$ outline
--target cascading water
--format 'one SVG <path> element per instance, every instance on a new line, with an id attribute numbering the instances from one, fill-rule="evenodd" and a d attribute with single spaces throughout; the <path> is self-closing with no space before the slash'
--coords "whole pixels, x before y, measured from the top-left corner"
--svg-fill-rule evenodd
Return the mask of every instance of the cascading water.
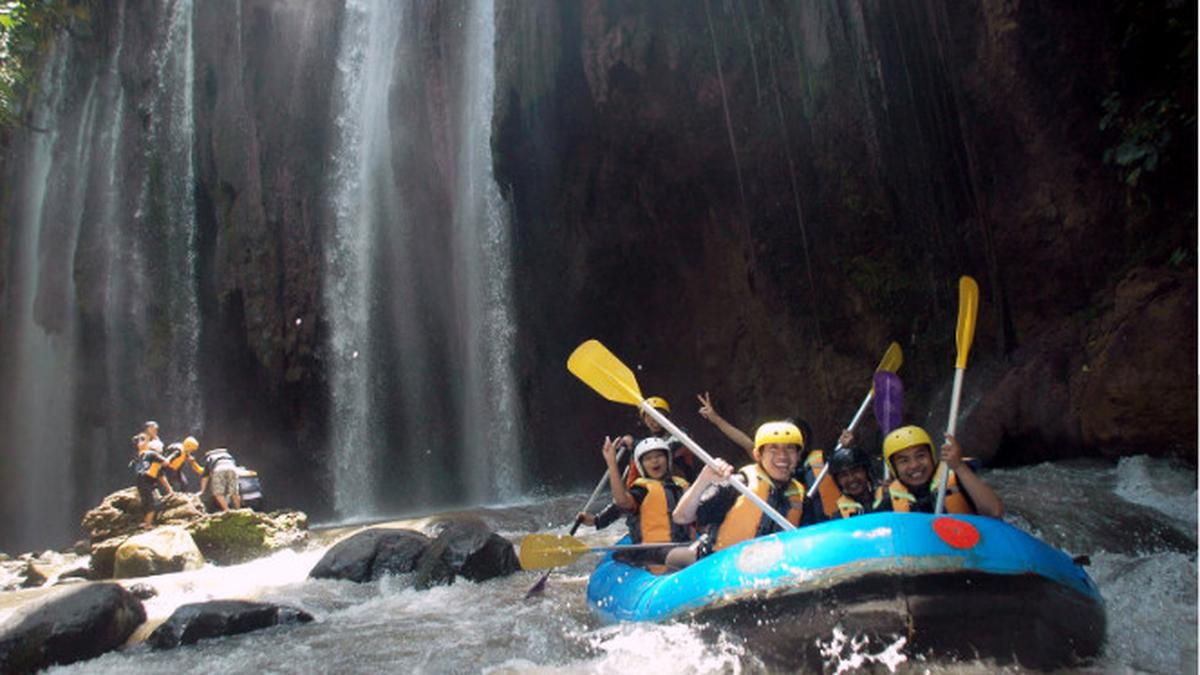
<path id="1" fill-rule="evenodd" d="M 27 161 L 19 188 L 9 261 L 10 275 L 3 300 L 5 343 L 11 351 L 5 355 L 4 433 L 0 435 L 0 456 L 4 457 L 3 484 L 5 511 L 17 517 L 5 519 L 8 537 L 22 546 L 36 545 L 45 539 L 37 535 L 50 531 L 61 537 L 69 522 L 68 500 L 50 498 L 64 482 L 69 483 L 70 463 L 62 461 L 71 447 L 69 422 L 73 417 L 74 313 L 70 304 L 74 294 L 70 274 L 63 275 L 62 259 L 72 251 L 57 249 L 63 242 L 44 236 L 47 211 L 59 194 L 56 190 L 64 176 L 55 171 L 56 156 L 66 143 L 57 115 L 62 104 L 63 80 L 67 72 L 67 51 L 56 48 L 40 84 L 49 95 L 33 109 L 32 126 L 47 131 L 26 135 L 22 151 Z"/>
<path id="2" fill-rule="evenodd" d="M 149 315 L 150 353 L 159 357 L 167 380 L 160 383 L 163 411 L 168 413 L 176 436 L 199 431 L 202 420 L 202 405 L 199 393 L 198 354 L 200 325 L 197 296 L 196 204 L 193 153 L 194 141 L 194 114 L 193 1 L 179 0 L 168 4 L 162 42 L 155 48 L 156 88 L 151 105 L 149 139 L 144 151 L 148 172 L 142 185 L 136 217 L 153 235 L 141 238 L 140 276 L 163 285 L 154 291 L 146 306 Z"/>
<path id="3" fill-rule="evenodd" d="M 490 2 L 471 5 L 463 23 L 461 58 L 426 72 L 428 34 L 420 29 L 421 7 L 362 0 L 347 3 L 337 71 L 335 123 L 337 134 L 324 292 L 330 327 L 334 504 L 340 516 L 361 516 L 392 507 L 452 501 L 480 501 L 514 496 L 520 485 L 515 395 L 513 383 L 508 216 L 492 174 L 491 129 L 494 80 L 494 9 Z M 392 476 L 387 497 L 379 493 L 385 476 Z"/>
<path id="4" fill-rule="evenodd" d="M 199 314 L 197 306 L 192 101 L 192 3 L 165 1 L 151 41 L 156 68 L 150 92 L 134 107 L 119 68 L 128 31 L 124 2 L 114 6 L 114 38 L 100 55 L 65 35 L 57 42 L 44 70 L 27 129 L 16 137 L 11 165 L 15 175 L 9 207 L 12 236 L 2 308 L 0 387 L 5 522 L 0 541 L 6 549 L 65 544 L 76 538 L 79 514 L 116 486 L 128 483 L 129 436 L 145 418 L 156 418 L 178 436 L 198 428 L 202 420 L 197 369 Z"/>
<path id="5" fill-rule="evenodd" d="M 457 262 L 466 279 L 464 323 L 467 361 L 460 426 L 465 430 L 464 449 L 468 464 L 474 467 L 468 475 L 468 495 L 475 500 L 513 497 L 521 490 L 516 400 L 512 359 L 515 334 L 510 288 L 508 213 L 492 174 L 491 132 L 494 95 L 495 49 L 494 3 L 490 0 L 471 4 L 468 20 L 465 88 L 462 129 L 465 137 L 461 149 L 454 229 L 460 252 Z"/>
<path id="6" fill-rule="evenodd" d="M 378 433 L 379 364 L 374 358 L 370 333 L 375 320 L 374 296 L 378 290 L 373 277 L 376 230 L 399 220 L 397 204 L 389 198 L 392 183 L 391 140 L 387 106 L 402 13 L 387 11 L 386 2 L 348 1 L 345 12 L 342 46 L 338 59 L 337 99 L 344 103 L 335 120 L 340 146 L 334 160 L 333 216 L 325 275 L 325 298 L 331 334 L 332 446 L 335 460 L 334 489 L 335 508 L 343 516 L 363 515 L 375 504 L 373 470 L 383 442 Z"/>

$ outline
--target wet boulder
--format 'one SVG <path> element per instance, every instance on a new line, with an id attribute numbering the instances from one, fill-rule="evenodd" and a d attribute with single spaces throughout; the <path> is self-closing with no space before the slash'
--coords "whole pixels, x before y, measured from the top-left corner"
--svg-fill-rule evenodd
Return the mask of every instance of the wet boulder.
<path id="1" fill-rule="evenodd" d="M 433 527 L 438 533 L 436 539 L 426 548 L 417 564 L 416 587 L 423 588 L 453 582 L 456 575 L 476 582 L 508 575 L 521 569 L 512 543 L 492 531 L 482 520 L 472 517 L 457 517 L 436 522 Z"/>
<path id="2" fill-rule="evenodd" d="M 27 553 L 23 554 L 16 559 L 0 562 L 0 590 L 14 590 L 18 588 L 31 588 L 56 583 L 59 579 L 70 578 L 89 578 L 88 561 L 75 553 L 64 553 L 48 550 L 39 554 Z"/>
<path id="3" fill-rule="evenodd" d="M 92 544 L 90 563 L 90 575 L 92 579 L 108 579 L 113 577 L 116 556 L 116 552 L 125 541 L 129 539 L 129 535 L 120 535 Z"/>
<path id="4" fill-rule="evenodd" d="M 9 673 L 33 672 L 55 664 L 66 664 L 93 658 L 122 645 L 147 618 L 141 602 L 117 583 L 90 583 L 57 591 L 42 601 L 19 609 L 0 625 L 0 672 Z"/>
<path id="5" fill-rule="evenodd" d="M 159 528 L 127 538 L 116 551 L 113 573 L 114 578 L 125 578 L 145 576 L 198 569 L 204 565 L 204 558 L 189 533 L 181 527 L 172 526 Z"/>
<path id="6" fill-rule="evenodd" d="M 313 616 L 299 609 L 267 603 L 236 600 L 219 600 L 183 605 L 176 609 L 168 619 L 151 633 L 146 642 L 158 649 L 167 649 L 196 642 L 202 639 L 245 633 L 277 625 L 312 622 Z"/>
<path id="7" fill-rule="evenodd" d="M 396 528 L 372 528 L 354 534 L 332 546 L 309 573 L 309 578 L 340 579 L 362 582 L 372 581 L 388 574 L 401 574 L 411 572 L 416 568 L 416 562 L 431 541 L 428 537 L 416 531 Z"/>
<path id="8" fill-rule="evenodd" d="M 101 504 L 85 513 L 81 525 L 93 544 L 119 536 L 127 536 L 138 532 L 143 521 L 144 510 L 136 488 L 129 487 L 110 494 L 102 500 Z M 185 525 L 205 517 L 205 511 L 199 497 L 190 493 L 176 492 L 163 498 L 160 504 L 160 510 L 154 521 L 155 525 Z"/>
<path id="9" fill-rule="evenodd" d="M 242 563 L 287 548 L 301 548 L 309 543 L 307 515 L 298 511 L 279 511 L 267 514 L 244 509 L 237 509 L 206 516 L 190 524 L 187 528 L 205 558 L 215 563 L 225 565 Z"/>
<path id="10" fill-rule="evenodd" d="M 139 599 L 144 601 L 157 596 L 159 591 L 153 586 L 146 583 L 135 583 L 128 587 L 129 592 Z"/>

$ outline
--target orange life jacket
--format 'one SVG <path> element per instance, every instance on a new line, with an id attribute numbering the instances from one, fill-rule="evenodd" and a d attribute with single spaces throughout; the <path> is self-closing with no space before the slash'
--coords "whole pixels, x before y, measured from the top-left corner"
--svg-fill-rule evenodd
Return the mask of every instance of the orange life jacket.
<path id="1" fill-rule="evenodd" d="M 847 518 L 865 513 L 866 511 L 865 507 L 857 501 L 843 495 L 837 500 L 837 517 L 842 518 Z"/>
<path id="2" fill-rule="evenodd" d="M 688 528 L 673 522 L 672 513 L 680 497 L 688 487 L 688 482 L 682 478 L 671 476 L 669 486 L 660 480 L 640 478 L 633 484 L 644 488 L 648 491 L 637 512 L 629 517 L 629 530 L 635 543 L 677 542 L 686 543 L 690 540 Z"/>
<path id="3" fill-rule="evenodd" d="M 756 537 L 764 518 L 769 518 L 761 509 L 744 495 L 740 494 L 718 528 L 714 550 L 720 550 L 744 540 Z M 746 484 L 754 494 L 765 502 L 769 502 L 769 496 L 774 483 L 758 464 L 751 464 L 739 470 L 746 480 Z M 791 478 L 785 490 L 785 495 L 791 504 L 785 516 L 793 526 L 798 526 L 801 520 L 805 490 L 804 484 Z"/>
<path id="4" fill-rule="evenodd" d="M 917 499 L 900 480 L 894 480 L 885 492 L 882 487 L 877 491 L 876 506 L 887 503 L 893 512 L 909 513 Z M 950 471 L 943 508 L 945 513 L 972 515 L 977 513 L 957 483 L 955 472 Z M 935 469 L 935 474 L 930 486 L 930 492 L 935 495 L 938 489 L 938 473 Z"/>
<path id="5" fill-rule="evenodd" d="M 829 518 L 839 511 L 838 501 L 842 496 L 837 484 L 832 475 L 827 474 L 820 484 L 818 490 L 821 500 L 822 509 L 826 517 Z M 810 472 L 813 480 L 819 475 L 825 466 L 823 450 L 817 449 L 809 453 L 805 460 L 804 465 L 808 470 L 806 476 Z"/>

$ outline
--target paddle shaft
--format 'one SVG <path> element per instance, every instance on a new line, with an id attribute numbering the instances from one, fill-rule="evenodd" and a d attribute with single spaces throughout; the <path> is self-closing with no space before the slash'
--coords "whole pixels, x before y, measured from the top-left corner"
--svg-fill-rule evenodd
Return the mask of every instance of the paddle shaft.
<path id="1" fill-rule="evenodd" d="M 583 512 L 587 512 L 602 490 L 604 486 L 609 480 L 607 470 L 599 481 L 582 509 Z M 623 445 L 616 455 L 616 462 L 620 462 L 628 449 Z M 581 522 L 577 520 L 570 533 L 574 535 L 576 529 Z"/>
<path id="2" fill-rule="evenodd" d="M 626 551 L 651 550 L 674 547 L 687 546 L 687 543 L 673 542 L 660 542 L 656 543 L 647 543 L 590 547 L 590 551 Z"/>
<path id="3" fill-rule="evenodd" d="M 850 423 L 847 429 L 853 432 L 873 399 L 874 389 L 872 388 L 865 397 L 862 403 Z M 828 473 L 830 464 L 827 459 L 821 471 L 815 479 L 813 484 L 809 489 L 807 495 L 810 499 L 816 494 L 821 483 Z M 836 452 L 843 447 L 840 441 L 836 445 L 833 452 Z"/>
<path id="4" fill-rule="evenodd" d="M 677 427 L 664 415 L 644 400 L 640 400 L 638 406 L 691 450 L 698 457 L 716 471 L 715 460 L 694 441 Z M 730 480 L 729 483 L 784 530 L 792 530 L 796 527 L 777 511 L 759 497 L 745 484 L 736 480 Z"/>
<path id="5" fill-rule="evenodd" d="M 951 397 L 950 415 L 947 423 L 946 436 L 955 434 L 961 396 L 962 385 L 965 368 L 956 368 Z M 948 480 L 949 468 L 943 463 L 939 464 L 940 479 L 935 509 L 935 514 L 942 514 L 945 496 Z"/>
<path id="6" fill-rule="evenodd" d="M 608 474 L 606 469 L 581 511 L 587 512 L 602 490 L 606 482 L 608 482 Z M 544 589 L 551 571 L 547 570 L 527 591 L 525 597 L 528 598 L 539 593 Z M 573 537 L 583 522 L 581 518 L 576 517 L 569 533 Z M 617 455 L 616 460 L 619 462 L 626 452 L 627 448 L 622 446 Z"/>

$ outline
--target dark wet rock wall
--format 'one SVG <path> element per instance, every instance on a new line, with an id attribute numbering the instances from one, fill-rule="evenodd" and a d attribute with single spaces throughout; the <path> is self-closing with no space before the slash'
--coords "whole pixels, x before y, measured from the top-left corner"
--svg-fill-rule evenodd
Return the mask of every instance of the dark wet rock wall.
<path id="1" fill-rule="evenodd" d="M 603 401 L 566 373 L 565 358 L 581 340 L 597 336 L 637 370 L 644 392 L 668 397 L 677 420 L 718 453 L 737 457 L 695 413 L 694 393 L 711 390 L 719 410 L 745 430 L 772 416 L 799 415 L 814 423 L 817 444 L 829 446 L 857 406 L 889 340 L 904 346 L 907 419 L 942 429 L 952 375 L 957 276 L 971 273 L 981 284 L 980 314 L 966 384 L 961 435 L 973 453 L 1003 464 L 1077 455 L 1146 452 L 1194 460 L 1196 447 L 1195 204 L 1195 6 L 1170 3 L 912 2 L 726 0 L 534 2 L 498 1 L 494 148 L 496 178 L 511 208 L 518 367 L 528 470 L 537 484 L 576 485 L 596 474 L 601 435 L 634 430 L 633 410 Z M 206 445 L 228 445 L 262 473 L 271 502 L 303 508 L 319 519 L 329 507 L 329 379 L 321 272 L 333 146 L 332 96 L 341 12 L 337 3 L 195 3 L 193 113 L 200 384 Z M 168 304 L 129 318 L 154 328 L 122 346 L 118 367 L 82 371 L 78 409 L 63 416 L 76 428 L 77 447 L 54 449 L 75 462 L 73 504 L 79 513 L 126 480 L 127 429 L 111 420 L 140 420 L 172 391 L 170 357 L 160 339 L 173 312 Z M 149 40 L 164 17 L 158 4 L 134 3 L 124 23 L 102 11 L 70 35 L 80 69 L 65 80 L 76 94 L 99 76 L 110 46 L 123 42 L 117 78 L 128 102 L 113 172 L 156 186 L 154 152 L 144 144 L 151 122 L 155 56 Z M 134 312 L 103 297 L 113 258 L 95 223 L 44 277 L 69 270 L 79 294 L 71 307 L 49 282 L 36 316 L 49 327 L 76 313 L 82 362 L 103 361 L 126 336 L 112 334 L 110 315 Z M 394 93 L 425 103 L 430 156 L 440 158 L 438 120 L 456 96 L 437 65 L 461 58 L 461 6 L 423 2 L 416 12 L 426 78 L 420 90 Z M 445 213 L 448 161 L 420 170 L 406 166 L 406 190 L 426 195 L 425 214 Z M 18 177 L 5 181 L 0 238 L 10 250 Z M 7 255 L 0 259 L 0 290 L 11 293 L 16 276 Z M 17 171 L 12 137 L 3 143 L 6 177 Z M 120 196 L 125 214 L 138 211 L 133 193 Z M 154 231 L 135 233 L 156 257 Z M 149 283 L 169 283 L 169 269 L 155 269 Z"/>

